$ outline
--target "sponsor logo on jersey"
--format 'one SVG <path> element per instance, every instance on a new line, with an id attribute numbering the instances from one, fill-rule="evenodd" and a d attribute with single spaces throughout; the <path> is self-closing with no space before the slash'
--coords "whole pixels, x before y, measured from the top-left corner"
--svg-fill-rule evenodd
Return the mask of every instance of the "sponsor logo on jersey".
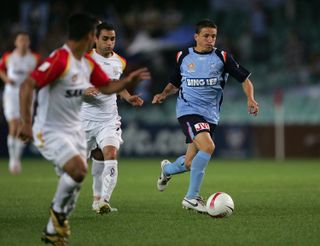
<path id="1" fill-rule="evenodd" d="M 71 78 L 71 80 L 74 84 L 76 82 L 78 78 L 78 74 L 74 74 Z"/>
<path id="2" fill-rule="evenodd" d="M 187 78 L 186 80 L 187 86 L 192 87 L 211 86 L 213 86 L 217 84 L 217 78 Z"/>
<path id="3" fill-rule="evenodd" d="M 194 125 L 196 131 L 206 130 L 210 130 L 210 126 L 209 123 L 198 123 Z"/>
<path id="4" fill-rule="evenodd" d="M 83 95 L 83 91 L 85 90 L 82 89 L 70 89 L 65 91 L 65 96 L 66 98 L 79 97 Z"/>

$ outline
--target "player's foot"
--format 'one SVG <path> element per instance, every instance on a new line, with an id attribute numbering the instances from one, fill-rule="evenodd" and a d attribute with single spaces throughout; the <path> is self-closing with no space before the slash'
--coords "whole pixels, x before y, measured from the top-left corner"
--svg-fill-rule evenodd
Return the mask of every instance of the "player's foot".
<path id="1" fill-rule="evenodd" d="M 116 212 L 119 210 L 116 208 L 112 208 L 109 202 L 105 200 L 101 199 L 98 203 L 98 210 L 96 210 L 97 213 L 102 215 L 105 214 L 112 212 Z"/>
<path id="2" fill-rule="evenodd" d="M 60 234 L 54 233 L 56 234 L 51 234 L 45 231 L 44 229 L 41 239 L 44 243 L 48 244 L 49 243 L 55 246 L 69 246 L 68 239 L 59 235 Z"/>
<path id="3" fill-rule="evenodd" d="M 204 200 L 199 196 L 197 196 L 197 197 L 189 199 L 185 197 L 182 202 L 182 204 L 183 208 L 188 209 L 192 209 L 200 213 L 207 213 L 206 205 Z"/>
<path id="4" fill-rule="evenodd" d="M 21 173 L 22 170 L 21 163 L 17 162 L 12 163 L 10 162 L 9 166 L 9 170 L 12 175 L 16 175 L 20 173 Z"/>
<path id="5" fill-rule="evenodd" d="M 99 200 L 94 200 L 92 204 L 92 210 L 96 212 L 97 214 L 99 210 Z"/>
<path id="6" fill-rule="evenodd" d="M 161 169 L 160 176 L 157 181 L 157 189 L 160 191 L 164 191 L 166 189 L 171 178 L 171 175 L 165 175 L 164 172 L 164 166 L 170 163 L 168 160 L 165 160 L 161 161 Z"/>
<path id="7" fill-rule="evenodd" d="M 50 211 L 50 216 L 52 220 L 54 227 L 57 233 L 58 234 L 62 237 L 68 238 L 70 235 L 70 228 L 69 223 L 66 217 L 65 213 L 57 213 L 56 210 L 55 212 L 51 206 Z"/>

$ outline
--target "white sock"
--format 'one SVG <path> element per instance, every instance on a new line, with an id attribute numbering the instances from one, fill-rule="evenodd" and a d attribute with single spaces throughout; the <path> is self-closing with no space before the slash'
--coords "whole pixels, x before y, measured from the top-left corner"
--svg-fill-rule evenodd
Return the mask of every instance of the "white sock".
<path id="1" fill-rule="evenodd" d="M 15 154 L 14 147 L 14 138 L 12 136 L 8 135 L 7 140 L 7 144 L 9 156 L 9 168 L 12 168 L 14 164 L 14 158 Z"/>
<path id="2" fill-rule="evenodd" d="M 96 196 L 100 197 L 101 196 L 102 184 L 102 175 L 104 168 L 104 161 L 102 161 L 96 160 L 92 158 L 92 168 L 91 172 L 93 177 L 93 183 L 92 187 L 93 191 L 93 195 Z"/>
<path id="3" fill-rule="evenodd" d="M 64 212 L 66 215 L 66 217 L 69 217 L 72 211 L 75 209 L 76 203 L 80 194 L 80 190 L 81 186 L 79 186 L 79 187 L 75 189 L 70 199 L 67 204 L 66 204 L 64 208 Z"/>
<path id="4" fill-rule="evenodd" d="M 104 162 L 104 169 L 102 175 L 102 186 L 101 195 L 102 199 L 109 201 L 110 201 L 110 198 L 115 187 L 117 182 L 118 172 L 118 164 L 117 160 L 107 160 L 105 161 Z"/>
<path id="5" fill-rule="evenodd" d="M 14 157 L 17 163 L 20 163 L 21 157 L 22 154 L 25 146 L 25 143 L 18 138 L 14 138 Z"/>
<path id="6" fill-rule="evenodd" d="M 72 177 L 70 177 L 67 173 L 63 173 L 60 178 L 56 192 L 53 201 L 53 207 L 54 211 L 59 212 L 57 213 L 65 212 L 65 206 L 69 203 L 72 198 L 73 195 L 75 190 L 80 188 L 81 183 L 74 181 Z"/>

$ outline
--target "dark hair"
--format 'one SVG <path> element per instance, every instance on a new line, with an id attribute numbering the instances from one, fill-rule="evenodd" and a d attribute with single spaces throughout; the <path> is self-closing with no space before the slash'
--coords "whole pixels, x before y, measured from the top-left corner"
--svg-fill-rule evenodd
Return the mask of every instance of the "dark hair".
<path id="1" fill-rule="evenodd" d="M 208 19 L 202 19 L 204 20 L 200 20 L 196 25 L 196 31 L 195 31 L 197 34 L 200 33 L 201 29 L 204 28 L 212 28 L 217 29 L 217 26 L 212 20 Z"/>
<path id="2" fill-rule="evenodd" d="M 14 36 L 14 40 L 16 40 L 19 35 L 28 36 L 30 39 L 30 34 L 26 31 L 19 31 L 15 33 Z"/>
<path id="3" fill-rule="evenodd" d="M 114 26 L 111 24 L 106 22 L 102 22 L 98 24 L 96 28 L 96 37 L 98 38 L 100 35 L 102 30 L 106 30 L 111 31 L 115 30 Z"/>
<path id="4" fill-rule="evenodd" d="M 78 13 L 71 16 L 68 21 L 68 39 L 78 41 L 80 40 L 92 31 L 94 31 L 97 24 L 98 24 L 98 20 L 96 18 L 89 14 L 83 13 Z"/>

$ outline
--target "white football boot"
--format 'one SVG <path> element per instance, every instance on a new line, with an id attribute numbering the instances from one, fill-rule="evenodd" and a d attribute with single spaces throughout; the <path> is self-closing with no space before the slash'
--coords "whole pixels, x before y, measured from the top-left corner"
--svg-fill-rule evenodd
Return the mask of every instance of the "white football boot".
<path id="1" fill-rule="evenodd" d="M 198 196 L 197 197 L 189 199 L 185 197 L 182 202 L 182 207 L 189 210 L 190 209 L 192 209 L 200 213 L 207 213 L 206 204 L 202 197 Z"/>
<path id="2" fill-rule="evenodd" d="M 165 175 L 163 170 L 165 165 L 169 164 L 171 162 L 167 160 L 163 160 L 162 162 L 161 160 L 161 169 L 160 176 L 157 181 L 157 189 L 160 191 L 164 191 L 166 189 L 171 178 L 171 175 L 167 176 L 168 175 Z"/>

